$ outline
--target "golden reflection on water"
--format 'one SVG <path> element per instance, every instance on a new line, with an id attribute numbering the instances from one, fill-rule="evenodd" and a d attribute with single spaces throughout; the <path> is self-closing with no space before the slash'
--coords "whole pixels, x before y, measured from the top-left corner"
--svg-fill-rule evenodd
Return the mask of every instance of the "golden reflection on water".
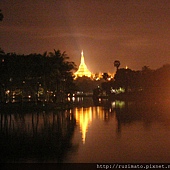
<path id="1" fill-rule="evenodd" d="M 106 120 L 109 119 L 108 111 L 104 111 L 102 107 L 98 106 L 97 107 L 79 108 L 75 108 L 74 112 L 75 114 L 76 123 L 79 125 L 81 134 L 82 136 L 82 141 L 84 145 L 86 141 L 86 139 L 87 133 L 90 126 L 93 120 L 98 119 L 102 120 Z"/>
<path id="2" fill-rule="evenodd" d="M 86 134 L 88 130 L 88 126 L 89 126 L 92 120 L 92 108 L 90 107 L 88 108 L 79 108 L 81 109 L 77 108 L 75 109 L 75 113 L 76 121 L 80 126 L 80 130 L 82 134 L 82 140 L 84 144 L 86 139 Z"/>
<path id="3" fill-rule="evenodd" d="M 34 162 L 39 161 L 56 162 L 79 163 L 90 163 L 101 162 L 105 163 L 112 162 L 118 162 L 122 163 L 129 162 L 137 163 L 142 162 L 169 162 L 170 154 L 170 144 L 168 136 L 170 136 L 170 108 L 169 101 L 166 101 L 158 103 L 136 102 L 138 103 L 120 101 L 116 100 L 109 103 L 103 101 L 97 105 L 93 105 L 87 101 L 85 107 L 83 102 L 83 104 L 65 111 L 58 111 L 22 113 L 1 113 L 0 118 L 0 136 L 1 134 L 0 147 L 1 151 L 0 156 L 1 160 L 8 161 L 27 161 Z M 12 149 L 14 153 L 10 153 Z M 26 158 L 22 158 L 25 154 Z M 81 142 L 78 140 L 82 138 Z M 11 159 L 8 158 L 9 154 Z"/>

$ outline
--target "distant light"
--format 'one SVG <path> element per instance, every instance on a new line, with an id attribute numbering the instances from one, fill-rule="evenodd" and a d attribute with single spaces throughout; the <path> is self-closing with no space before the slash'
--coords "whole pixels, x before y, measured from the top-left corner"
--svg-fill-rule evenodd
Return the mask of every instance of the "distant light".
<path id="1" fill-rule="evenodd" d="M 120 108 L 121 109 L 125 107 L 125 101 L 116 101 L 116 108 Z"/>
<path id="2" fill-rule="evenodd" d="M 111 87 L 111 91 L 110 89 L 111 93 L 116 93 L 116 90 L 112 88 Z"/>
<path id="3" fill-rule="evenodd" d="M 72 101 L 74 102 L 75 101 L 75 97 L 72 97 Z"/>
<path id="4" fill-rule="evenodd" d="M 7 89 L 6 94 L 9 94 L 10 92 L 10 90 L 8 90 Z"/>
<path id="5" fill-rule="evenodd" d="M 126 69 L 128 69 L 128 66 L 126 66 Z"/>

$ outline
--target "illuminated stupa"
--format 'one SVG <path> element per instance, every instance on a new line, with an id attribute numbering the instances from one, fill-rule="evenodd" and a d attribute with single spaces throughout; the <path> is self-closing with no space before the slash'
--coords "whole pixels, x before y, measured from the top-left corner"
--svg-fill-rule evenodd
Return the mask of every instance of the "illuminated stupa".
<path id="1" fill-rule="evenodd" d="M 84 59 L 83 50 L 81 53 L 81 62 L 77 71 L 77 72 L 74 73 L 75 77 L 75 78 L 80 77 L 86 76 L 87 77 L 91 77 L 92 75 L 92 74 L 88 69 L 85 63 Z"/>

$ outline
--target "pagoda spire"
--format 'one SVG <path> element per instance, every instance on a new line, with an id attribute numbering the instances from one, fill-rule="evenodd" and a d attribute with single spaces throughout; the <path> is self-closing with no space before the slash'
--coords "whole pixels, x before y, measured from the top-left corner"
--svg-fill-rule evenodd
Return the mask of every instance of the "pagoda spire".
<path id="1" fill-rule="evenodd" d="M 81 61 L 78 69 L 77 72 L 74 73 L 74 74 L 76 78 L 79 77 L 88 76 L 86 77 L 91 77 L 92 74 L 88 69 L 85 63 L 84 54 L 82 49 L 81 56 Z"/>
<path id="2" fill-rule="evenodd" d="M 85 64 L 84 60 L 84 56 L 83 51 L 82 49 L 81 56 L 81 64 Z"/>

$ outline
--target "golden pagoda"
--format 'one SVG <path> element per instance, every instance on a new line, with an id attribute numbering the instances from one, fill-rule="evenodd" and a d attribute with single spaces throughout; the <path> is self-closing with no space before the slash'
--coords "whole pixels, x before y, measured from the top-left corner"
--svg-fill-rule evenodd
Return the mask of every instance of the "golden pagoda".
<path id="1" fill-rule="evenodd" d="M 92 74 L 88 69 L 85 63 L 84 59 L 83 50 L 81 53 L 81 62 L 77 71 L 77 72 L 74 73 L 75 77 L 75 78 L 80 77 L 86 76 L 87 77 L 91 77 L 92 75 Z"/>

